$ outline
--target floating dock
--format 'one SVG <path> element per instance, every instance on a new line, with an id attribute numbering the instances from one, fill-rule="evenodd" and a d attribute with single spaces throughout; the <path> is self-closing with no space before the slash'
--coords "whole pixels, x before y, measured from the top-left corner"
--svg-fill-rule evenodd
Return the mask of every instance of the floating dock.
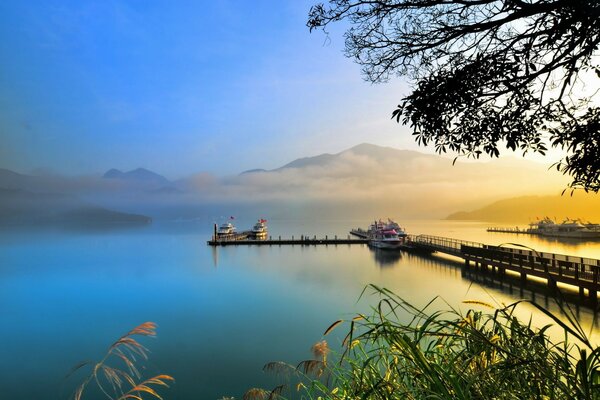
<path id="1" fill-rule="evenodd" d="M 274 238 L 270 237 L 266 239 L 253 239 L 246 235 L 239 233 L 227 238 L 213 238 L 206 243 L 211 246 L 252 245 L 272 246 L 275 245 L 341 245 L 364 244 L 368 244 L 368 239 L 364 238 L 352 238 L 349 236 L 346 238 L 339 238 L 335 235 L 332 239 L 325 235 L 325 238 L 318 238 L 315 236 L 311 237 L 302 235 L 299 239 L 293 236 L 290 238 L 281 238 L 281 236 Z"/>
<path id="2" fill-rule="evenodd" d="M 493 246 L 480 243 L 448 238 L 424 235 L 410 237 L 410 243 L 413 248 L 438 252 L 462 258 L 466 269 L 483 273 L 493 273 L 503 276 L 509 271 L 520 276 L 524 283 L 530 276 L 546 280 L 549 289 L 556 289 L 558 283 L 572 286 L 578 288 L 580 296 L 584 298 L 586 290 L 591 302 L 597 304 L 597 294 L 600 289 L 600 260 L 581 257 L 542 252 L 538 252 L 533 249 L 519 249 L 511 247 Z"/>
<path id="3" fill-rule="evenodd" d="M 363 239 L 368 239 L 369 235 L 368 232 L 363 229 L 359 228 L 355 228 L 357 229 L 352 229 L 350 232 L 350 234 Z"/>
<path id="4" fill-rule="evenodd" d="M 596 305 L 600 286 L 600 260 L 543 252 L 538 252 L 533 249 L 524 250 L 511 247 L 496 246 L 450 238 L 425 235 L 408 235 L 406 244 L 402 250 L 426 253 L 433 253 L 437 252 L 464 259 L 464 268 L 472 272 L 497 274 L 502 277 L 508 271 L 519 276 L 524 283 L 530 277 L 540 278 L 546 281 L 549 289 L 556 289 L 558 283 L 576 287 L 581 297 L 588 296 Z M 355 238 L 348 235 L 347 238 L 330 237 L 320 238 L 302 235 L 298 238 L 280 238 L 254 239 L 246 232 L 233 234 L 226 237 L 214 237 L 206 243 L 211 246 L 226 246 L 255 245 L 259 246 L 298 245 L 306 246 L 317 245 L 343 245 L 368 244 L 369 240 L 365 231 L 357 229 L 350 232 Z"/>
<path id="5" fill-rule="evenodd" d="M 521 229 L 517 227 L 515 228 L 495 227 L 490 227 L 485 230 L 488 232 L 502 233 L 523 234 L 536 234 L 526 229 Z"/>

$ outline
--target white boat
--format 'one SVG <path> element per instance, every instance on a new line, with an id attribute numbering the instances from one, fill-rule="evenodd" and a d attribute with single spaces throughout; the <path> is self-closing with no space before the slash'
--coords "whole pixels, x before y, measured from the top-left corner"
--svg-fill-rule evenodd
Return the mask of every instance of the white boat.
<path id="1" fill-rule="evenodd" d="M 388 218 L 388 222 L 385 222 L 380 219 L 379 221 L 375 221 L 370 225 L 368 231 L 367 229 L 367 234 L 369 238 L 373 237 L 378 231 L 385 230 L 389 231 L 394 230 L 398 235 L 398 236 L 402 238 L 407 236 L 405 229 L 401 228 L 398 223 Z"/>
<path id="2" fill-rule="evenodd" d="M 263 219 L 259 219 L 258 221 L 253 227 L 251 231 L 252 235 L 257 239 L 266 239 L 268 232 L 266 225 L 267 220 Z"/>
<path id="3" fill-rule="evenodd" d="M 388 218 L 388 221 L 386 225 L 385 224 L 385 229 L 391 230 L 395 230 L 400 238 L 406 237 L 407 235 L 405 229 L 400 227 L 398 223 Z"/>
<path id="4" fill-rule="evenodd" d="M 396 230 L 390 229 L 379 229 L 369 238 L 369 245 L 373 247 L 384 249 L 399 249 L 404 243 L 404 237 L 401 238 Z"/>
<path id="5" fill-rule="evenodd" d="M 220 237 L 232 235 L 236 233 L 236 229 L 234 225 L 232 223 L 228 222 L 220 225 L 217 231 L 217 236 L 221 236 Z"/>
<path id="6" fill-rule="evenodd" d="M 535 223 L 529 224 L 530 228 L 526 229 L 528 233 L 552 237 L 574 238 L 581 239 L 600 239 L 600 229 L 597 224 L 583 224 L 576 220 L 572 220 L 568 219 L 559 224 L 556 223 L 551 219 L 547 217 Z"/>

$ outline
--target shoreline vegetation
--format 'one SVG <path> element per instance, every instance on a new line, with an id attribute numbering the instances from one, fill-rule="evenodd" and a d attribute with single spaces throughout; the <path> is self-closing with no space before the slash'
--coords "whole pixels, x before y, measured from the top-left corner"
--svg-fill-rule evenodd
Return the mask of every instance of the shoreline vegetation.
<path id="1" fill-rule="evenodd" d="M 282 383 L 272 389 L 250 388 L 244 394 L 242 400 L 292 399 L 297 398 L 314 400 L 371 399 L 551 399 L 600 400 L 600 347 L 594 344 L 566 303 L 557 301 L 561 316 L 554 314 L 536 303 L 522 300 L 508 305 L 495 306 L 476 300 L 463 301 L 469 308 L 465 313 L 446 304 L 444 309 L 439 307 L 440 298 L 436 297 L 423 308 L 417 308 L 387 289 L 371 284 L 364 288 L 360 298 L 368 291 L 378 298 L 369 315 L 359 314 L 348 320 L 337 320 L 325 330 L 323 337 L 345 325 L 348 330 L 342 342 L 341 352 L 333 352 L 324 338 L 311 347 L 313 357 L 295 365 L 280 361 L 270 362 L 263 367 L 264 372 L 275 376 Z M 91 371 L 82 377 L 71 398 L 77 400 L 100 395 L 111 400 L 163 399 L 158 388 L 166 389 L 175 378 L 162 373 L 147 379 L 142 376 L 143 362 L 148 359 L 148 349 L 138 342 L 134 336 L 156 336 L 156 323 L 146 322 L 134 328 L 112 344 L 99 362 L 87 361 L 78 364 L 67 375 L 66 380 L 87 367 Z M 553 322 L 541 327 L 533 327 L 531 319 L 526 323 L 518 319 L 515 312 L 521 303 L 529 303 Z M 559 329 L 563 339 L 554 341 L 549 334 L 550 328 Z M 236 398 L 223 396 L 220 400 L 232 400 Z"/>
<path id="2" fill-rule="evenodd" d="M 569 308 L 560 304 L 561 317 L 532 302 L 520 301 L 498 307 L 479 301 L 464 301 L 470 308 L 464 313 L 447 305 L 448 310 L 438 311 L 439 298 L 435 298 L 420 310 L 385 288 L 370 285 L 364 290 L 372 290 L 379 299 L 369 316 L 360 314 L 351 320 L 334 322 L 324 333 L 324 337 L 343 324 L 349 326 L 340 353 L 331 352 L 325 339 L 312 347 L 313 359 L 303 361 L 295 366 L 284 362 L 270 362 L 262 369 L 281 378 L 285 382 L 271 390 L 253 388 L 244 393 L 243 400 L 261 400 L 279 398 L 326 399 L 489 399 L 600 399 L 600 347 L 593 344 Z M 530 321 L 525 323 L 516 318 L 515 311 L 522 302 L 531 304 L 554 323 L 535 328 Z M 548 334 L 551 327 L 560 329 L 564 339 L 555 342 Z"/>

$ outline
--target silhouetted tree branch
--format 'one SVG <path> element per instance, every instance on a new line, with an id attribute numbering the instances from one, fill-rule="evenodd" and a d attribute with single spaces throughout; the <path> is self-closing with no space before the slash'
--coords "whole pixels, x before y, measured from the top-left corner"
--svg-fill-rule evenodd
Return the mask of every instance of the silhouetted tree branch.
<path id="1" fill-rule="evenodd" d="M 499 145 L 512 150 L 531 151 L 544 154 L 549 146 L 564 148 L 568 153 L 555 167 L 572 177 L 571 187 L 599 192 L 600 188 L 600 108 L 594 104 L 590 88 L 600 89 L 600 67 L 598 62 L 600 39 L 600 0 L 330 0 L 327 5 L 317 4 L 310 9 L 308 24 L 311 31 L 345 19 L 350 25 L 345 34 L 345 54 L 361 65 L 366 80 L 376 83 L 384 82 L 394 75 L 408 76 L 414 85 L 413 92 L 402 100 L 391 116 L 411 126 L 416 140 L 421 145 L 433 144 L 438 152 L 453 151 L 460 155 L 478 158 L 483 154 L 499 156 Z"/>

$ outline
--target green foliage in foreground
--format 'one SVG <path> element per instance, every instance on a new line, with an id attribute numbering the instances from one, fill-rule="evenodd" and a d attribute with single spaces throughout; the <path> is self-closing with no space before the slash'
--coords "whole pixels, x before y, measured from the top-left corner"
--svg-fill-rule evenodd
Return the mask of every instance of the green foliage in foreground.
<path id="1" fill-rule="evenodd" d="M 547 335 L 550 325 L 538 328 L 518 320 L 514 314 L 519 302 L 498 309 L 480 302 L 466 302 L 481 309 L 491 308 L 488 313 L 472 309 L 463 314 L 457 310 L 437 311 L 416 308 L 386 289 L 370 286 L 381 297 L 371 316 L 360 315 L 349 322 L 349 332 L 344 341 L 343 354 L 327 356 L 325 351 L 320 359 L 310 360 L 314 364 L 312 369 L 305 368 L 307 361 L 301 363 L 296 370 L 309 379 L 298 385 L 303 398 L 318 399 L 600 399 L 600 349 L 592 344 L 574 317 L 567 313 L 560 318 L 534 303 L 539 310 L 554 320 L 556 327 L 564 332 L 564 339 L 556 342 Z M 324 334 L 338 328 L 343 321 L 336 321 Z"/>

